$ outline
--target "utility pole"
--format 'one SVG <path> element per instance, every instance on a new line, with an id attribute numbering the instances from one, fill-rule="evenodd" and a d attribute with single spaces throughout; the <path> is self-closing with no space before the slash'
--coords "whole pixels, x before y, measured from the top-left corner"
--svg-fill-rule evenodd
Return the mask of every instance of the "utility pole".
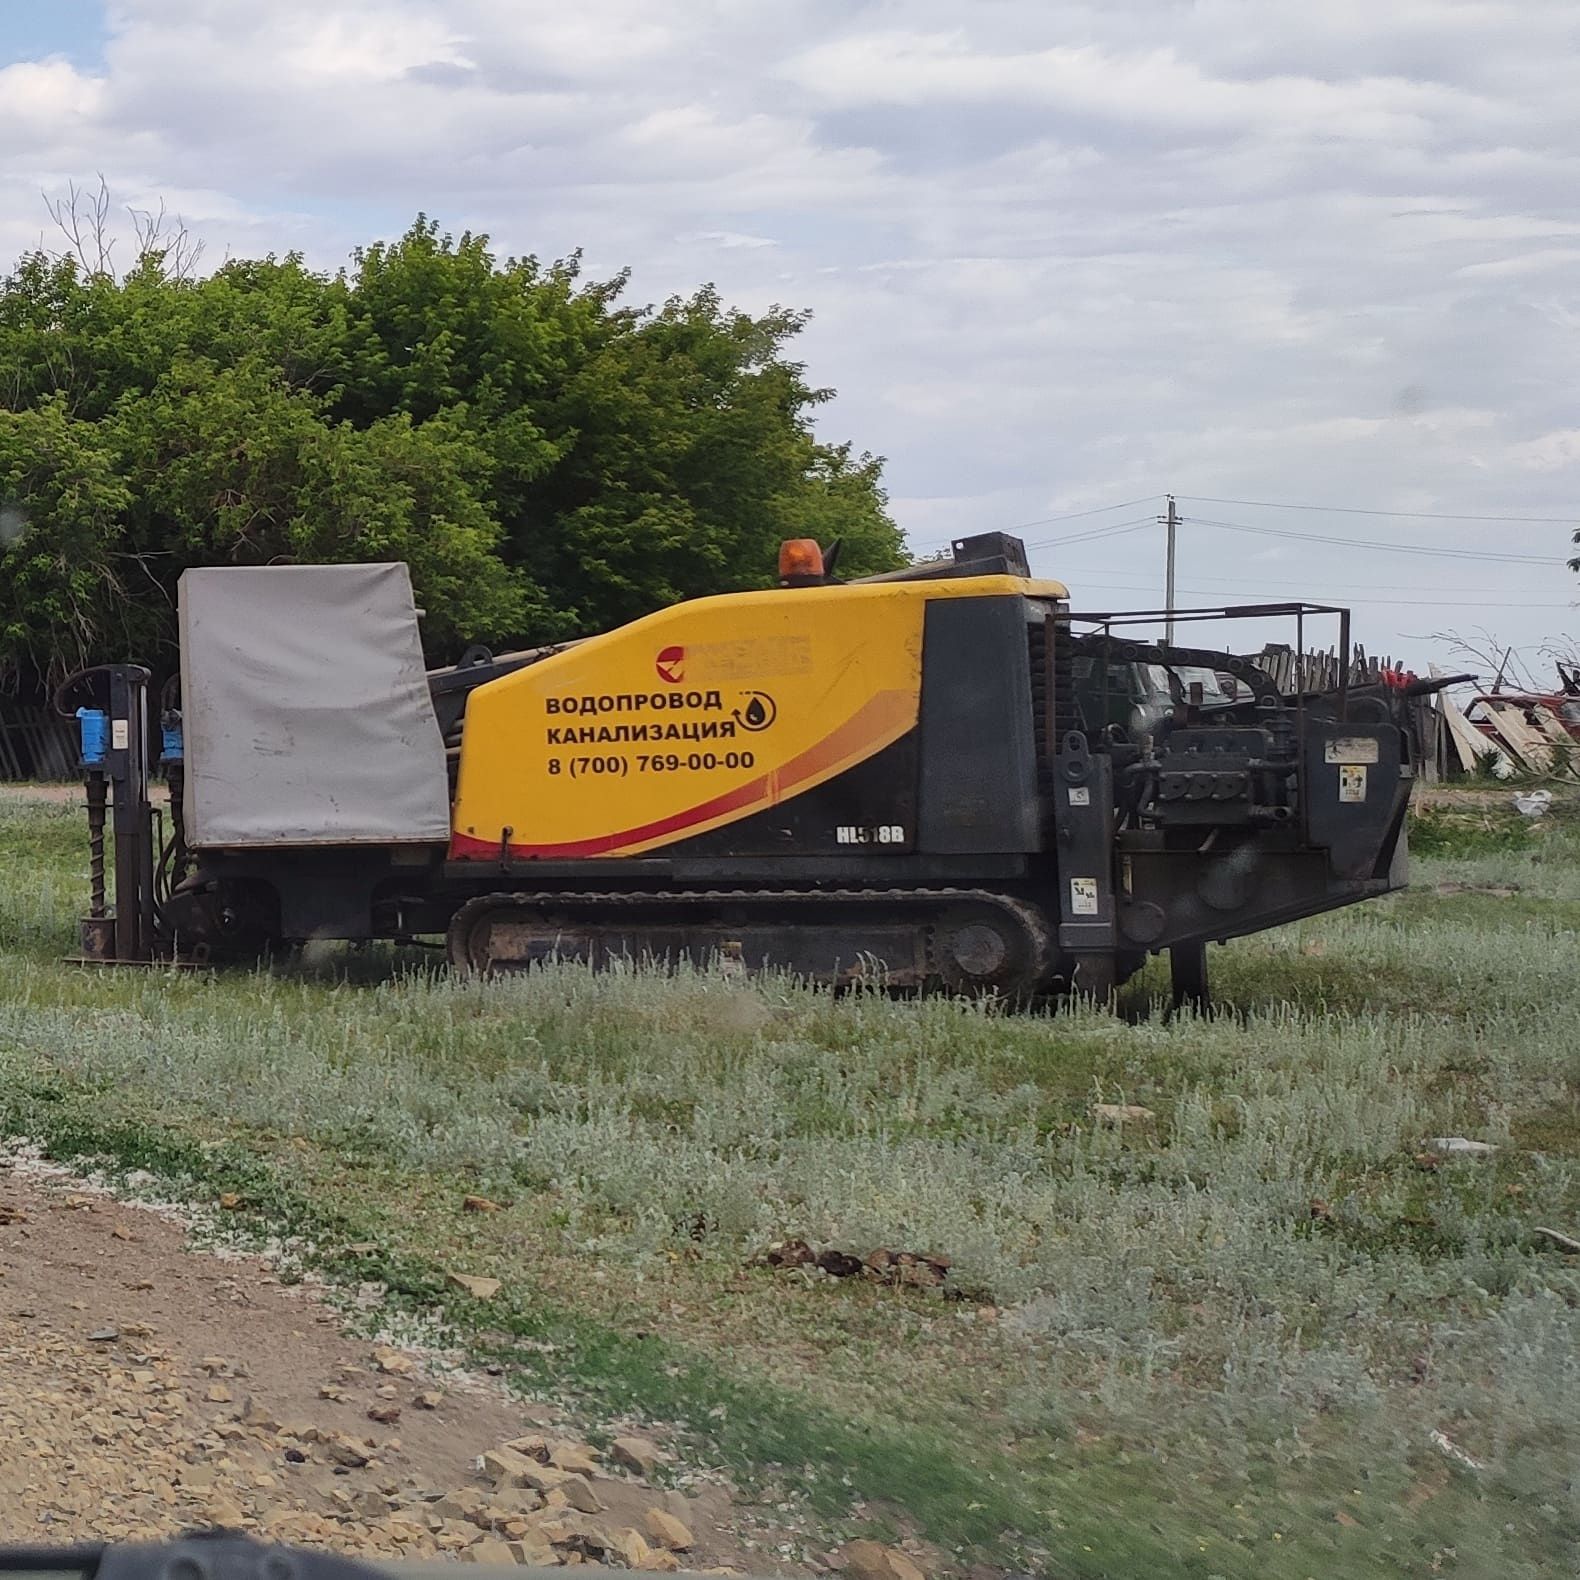
<path id="1" fill-rule="evenodd" d="M 1160 519 L 1166 526 L 1166 573 L 1165 606 L 1168 613 L 1165 630 L 1165 641 L 1169 646 L 1174 643 L 1175 627 L 1173 615 L 1176 605 L 1176 533 L 1178 518 L 1175 498 L 1171 493 L 1167 498 L 1167 515 Z"/>

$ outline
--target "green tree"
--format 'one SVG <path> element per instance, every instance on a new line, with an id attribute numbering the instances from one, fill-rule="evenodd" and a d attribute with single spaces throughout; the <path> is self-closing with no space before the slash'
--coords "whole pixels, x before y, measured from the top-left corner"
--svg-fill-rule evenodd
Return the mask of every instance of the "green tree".
<path id="1" fill-rule="evenodd" d="M 0 651 L 13 656 L 47 654 L 45 666 L 61 672 L 86 664 L 109 643 L 134 637 L 121 617 L 147 589 L 128 587 L 129 562 L 123 557 L 121 522 L 133 496 L 118 470 L 116 453 L 105 445 L 96 424 L 72 418 L 63 397 L 53 393 L 28 410 L 0 412 L 0 505 L 7 505 L 3 519 L 12 524 L 0 540 Z"/>
<path id="2" fill-rule="evenodd" d="M 501 558 L 545 589 L 570 631 L 595 629 L 689 596 L 772 582 L 780 540 L 800 534 L 843 539 L 842 565 L 851 574 L 902 564 L 902 538 L 887 515 L 878 459 L 817 441 L 810 417 L 833 393 L 807 385 L 804 367 L 784 355 L 806 316 L 776 308 L 759 318 L 725 308 L 711 287 L 653 310 L 621 307 L 627 276 L 587 283 L 577 257 L 545 267 L 532 257 L 495 262 L 483 237 L 447 238 L 421 217 L 400 242 L 359 252 L 350 281 L 350 352 L 339 410 L 354 422 L 395 406 L 423 418 L 445 412 L 470 425 L 494 458 L 492 498 L 505 534 Z"/>
<path id="3" fill-rule="evenodd" d="M 565 595 L 571 607 L 627 618 L 660 604 L 726 587 L 769 585 L 776 574 L 778 542 L 794 535 L 844 539 L 843 570 L 852 574 L 899 564 L 900 537 L 885 513 L 877 460 L 817 442 L 809 416 L 831 393 L 807 386 L 802 365 L 784 359 L 783 349 L 804 324 L 803 316 L 775 309 L 760 319 L 724 308 L 712 288 L 624 322 L 563 386 L 543 424 L 567 447 L 562 460 L 528 497 L 526 513 L 510 525 L 509 549 L 519 562 Z M 534 531 L 537 521 L 553 522 L 553 532 Z"/>
<path id="4" fill-rule="evenodd" d="M 309 270 L 299 256 L 230 262 L 203 278 L 153 243 L 117 278 L 91 247 L 63 260 L 30 253 L 0 285 L 0 669 L 54 671 L 88 660 L 134 655 L 167 663 L 173 650 L 175 583 L 188 566 L 401 558 L 410 562 L 432 657 L 451 657 L 468 641 L 531 641 L 600 629 L 683 597 L 770 582 L 781 537 L 843 538 L 846 572 L 886 569 L 901 561 L 901 538 L 886 513 L 879 461 L 817 437 L 811 419 L 827 397 L 785 353 L 805 318 L 778 308 L 757 318 L 725 307 L 711 287 L 653 310 L 621 305 L 627 279 L 583 280 L 579 260 L 495 259 L 485 236 L 449 237 L 421 216 L 400 241 L 365 247 L 335 276 Z"/>

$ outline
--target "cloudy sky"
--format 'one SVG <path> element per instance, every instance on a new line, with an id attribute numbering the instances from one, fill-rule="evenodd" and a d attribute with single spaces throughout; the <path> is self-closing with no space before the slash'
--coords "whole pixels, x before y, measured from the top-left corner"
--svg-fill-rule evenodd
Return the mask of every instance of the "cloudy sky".
<path id="1" fill-rule="evenodd" d="M 825 428 L 886 456 L 894 511 L 919 550 L 972 530 L 1022 527 L 1038 570 L 1067 579 L 1087 609 L 1160 603 L 1163 494 L 1179 495 L 1182 603 L 1304 596 L 1353 602 L 1362 640 L 1418 662 L 1445 653 L 1425 633 L 1482 628 L 1525 647 L 1580 634 L 1564 521 L 1580 519 L 1580 6 L 1565 0 L 1344 0 L 1301 6 L 1256 0 L 577 0 L 110 0 L 10 0 L 0 8 L 0 259 L 37 244 L 48 226 L 41 196 L 103 173 L 122 202 L 177 208 L 216 258 L 295 248 L 332 267 L 358 242 L 396 234 L 422 209 L 452 228 L 485 228 L 503 250 L 557 256 L 581 246 L 594 273 L 633 264 L 635 296 L 649 301 L 710 279 L 742 306 L 805 305 L 816 315 L 802 347 L 814 378 L 840 390 Z"/>

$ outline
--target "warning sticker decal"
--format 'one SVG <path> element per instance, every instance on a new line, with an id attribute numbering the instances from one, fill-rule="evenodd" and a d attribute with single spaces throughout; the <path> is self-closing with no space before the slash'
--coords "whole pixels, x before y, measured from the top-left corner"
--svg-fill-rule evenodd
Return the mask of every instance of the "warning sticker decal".
<path id="1" fill-rule="evenodd" d="M 1369 737 L 1338 736 L 1328 739 L 1324 745 L 1324 761 L 1329 764 L 1377 764 L 1380 760 L 1379 740 Z"/>

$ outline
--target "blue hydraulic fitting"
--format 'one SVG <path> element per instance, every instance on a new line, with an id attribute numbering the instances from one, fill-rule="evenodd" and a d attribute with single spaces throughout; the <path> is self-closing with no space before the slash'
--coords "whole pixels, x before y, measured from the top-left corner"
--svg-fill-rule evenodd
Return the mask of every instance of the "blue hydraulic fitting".
<path id="1" fill-rule="evenodd" d="M 106 760 L 109 747 L 109 717 L 105 711 L 86 707 L 75 710 L 79 724 L 81 747 L 81 762 L 83 767 L 102 767 Z"/>

